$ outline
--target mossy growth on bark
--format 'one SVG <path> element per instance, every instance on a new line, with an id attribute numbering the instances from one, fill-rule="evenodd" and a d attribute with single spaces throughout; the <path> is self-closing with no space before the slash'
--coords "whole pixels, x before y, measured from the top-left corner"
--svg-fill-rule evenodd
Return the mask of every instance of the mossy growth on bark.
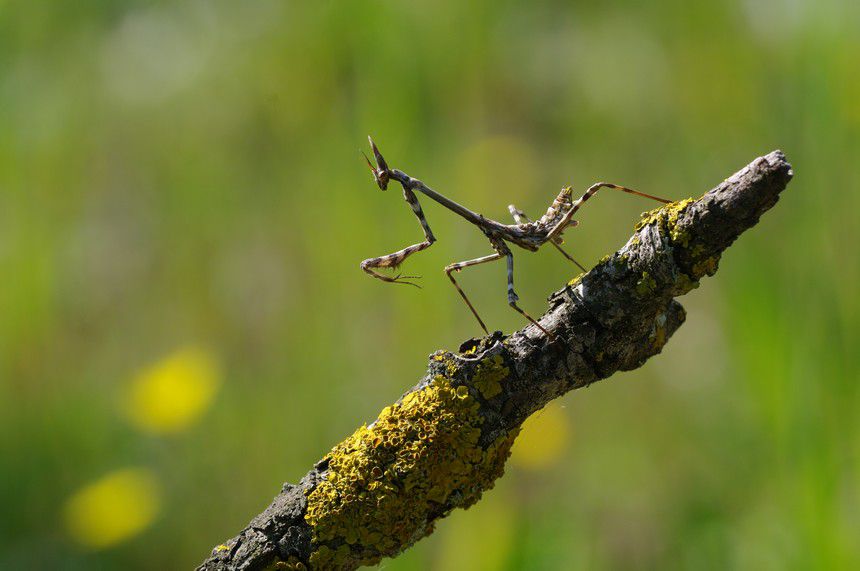
<path id="1" fill-rule="evenodd" d="M 329 452 L 327 475 L 309 495 L 305 519 L 314 531 L 312 552 L 309 561 L 312 568 L 348 568 L 375 564 L 387 556 L 392 556 L 432 532 L 434 521 L 457 507 L 467 507 L 475 503 L 503 472 L 504 465 L 518 430 L 500 435 L 485 448 L 478 444 L 484 419 L 479 413 L 479 404 L 465 385 L 455 387 L 441 374 L 424 387 L 408 394 L 399 402 L 384 409 L 373 424 L 361 428 Z M 488 363 L 493 381 L 498 384 L 499 363 Z"/>

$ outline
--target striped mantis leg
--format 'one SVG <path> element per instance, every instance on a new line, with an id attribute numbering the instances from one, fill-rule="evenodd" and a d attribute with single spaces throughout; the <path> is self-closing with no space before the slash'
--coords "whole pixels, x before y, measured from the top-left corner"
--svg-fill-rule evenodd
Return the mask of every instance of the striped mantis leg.
<path id="1" fill-rule="evenodd" d="M 374 271 L 374 268 L 390 268 L 395 269 L 411 255 L 427 248 L 436 241 L 415 194 L 408 188 L 404 187 L 403 191 L 405 200 L 409 204 L 420 223 L 424 234 L 425 240 L 419 243 L 414 244 L 396 252 L 384 256 L 363 260 L 360 265 L 361 269 L 370 275 L 385 282 L 419 286 L 408 280 L 421 278 L 418 276 L 406 276 L 399 274 L 395 276 L 387 276 Z"/>
<path id="2" fill-rule="evenodd" d="M 513 274 L 513 255 L 509 248 L 500 240 L 491 240 L 496 253 L 471 260 L 451 264 L 445 267 L 445 272 L 485 332 L 489 334 L 487 328 L 472 304 L 451 273 L 458 272 L 465 268 L 489 262 L 498 260 L 504 257 L 507 259 L 507 292 L 509 305 L 549 337 L 553 338 L 552 334 L 543 327 L 526 312 L 517 305 L 519 298 L 514 289 Z"/>

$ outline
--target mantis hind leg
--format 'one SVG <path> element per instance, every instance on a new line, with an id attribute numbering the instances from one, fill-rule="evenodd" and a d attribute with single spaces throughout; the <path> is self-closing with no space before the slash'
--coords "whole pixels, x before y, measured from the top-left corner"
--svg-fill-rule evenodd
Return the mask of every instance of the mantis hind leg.
<path id="1" fill-rule="evenodd" d="M 584 203 L 602 188 L 608 188 L 657 201 L 666 204 L 672 203 L 672 201 L 641 192 L 615 184 L 603 182 L 598 182 L 587 189 L 585 193 L 580 198 L 574 202 L 570 208 L 565 214 L 561 221 L 554 226 L 547 235 L 547 239 L 554 242 L 569 224 L 576 224 L 572 219 L 573 215 L 581 208 Z"/>

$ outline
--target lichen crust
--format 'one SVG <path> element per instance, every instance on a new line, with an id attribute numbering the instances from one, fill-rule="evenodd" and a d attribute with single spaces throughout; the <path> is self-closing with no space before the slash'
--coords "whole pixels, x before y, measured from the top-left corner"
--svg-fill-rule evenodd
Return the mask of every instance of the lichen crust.
<path id="1" fill-rule="evenodd" d="M 472 383 L 478 390 L 484 398 L 488 400 L 502 393 L 501 381 L 505 379 L 509 376 L 510 372 L 509 368 L 504 365 L 504 360 L 501 355 L 497 354 L 486 358 L 478 365 Z"/>
<path id="2" fill-rule="evenodd" d="M 328 455 L 328 469 L 324 479 L 309 493 L 305 519 L 313 531 L 312 551 L 309 561 L 311 569 L 340 569 L 377 564 L 383 557 L 395 555 L 432 531 L 435 520 L 456 508 L 473 505 L 501 474 L 518 430 L 510 430 L 484 448 L 479 443 L 483 418 L 479 413 L 479 404 L 465 385 L 456 386 L 439 374 L 427 386 L 406 395 L 400 402 L 383 409 L 374 423 L 360 428 L 351 436 L 333 448 Z M 498 380 L 500 363 L 492 361 L 489 376 Z"/>
<path id="3" fill-rule="evenodd" d="M 688 198 L 683 200 L 671 203 L 665 206 L 643 213 L 640 220 L 634 225 L 634 230 L 637 231 L 646 226 L 652 224 L 656 224 L 664 228 L 669 231 L 669 235 L 673 242 L 684 246 L 688 245 L 689 236 L 677 228 L 677 223 L 680 217 L 690 204 L 696 201 L 692 198 Z"/>
<path id="4" fill-rule="evenodd" d="M 651 211 L 645 212 L 635 226 L 637 232 L 644 227 L 653 224 L 658 226 L 670 240 L 672 246 L 684 249 L 688 260 L 684 272 L 680 272 L 676 280 L 675 294 L 680 295 L 698 287 L 698 280 L 705 276 L 711 276 L 716 272 L 720 257 L 719 253 L 708 255 L 701 243 L 691 243 L 692 237 L 688 229 L 678 223 L 682 215 L 695 200 L 688 198 Z M 637 292 L 643 293 L 640 289 L 641 281 L 637 286 Z"/>

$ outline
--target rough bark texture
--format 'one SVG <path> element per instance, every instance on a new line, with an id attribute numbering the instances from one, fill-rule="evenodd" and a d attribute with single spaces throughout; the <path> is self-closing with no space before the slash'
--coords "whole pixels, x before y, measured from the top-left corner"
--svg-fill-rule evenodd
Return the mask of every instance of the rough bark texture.
<path id="1" fill-rule="evenodd" d="M 698 199 L 677 202 L 644 215 L 626 246 L 549 297 L 549 309 L 538 321 L 556 336 L 550 341 L 532 324 L 508 337 L 500 333 L 465 342 L 457 353 L 439 351 L 431 356 L 427 374 L 368 427 L 363 427 L 324 457 L 297 485 L 285 484 L 279 496 L 237 536 L 216 547 L 199 570 L 284 568 L 356 568 L 395 555 L 432 531 L 434 522 L 455 508 L 472 505 L 501 473 L 510 446 L 522 422 L 554 398 L 607 377 L 617 371 L 634 369 L 659 352 L 686 317 L 683 307 L 673 299 L 697 287 L 701 277 L 715 274 L 721 253 L 775 203 L 792 176 L 791 167 L 779 150 L 757 159 Z"/>

